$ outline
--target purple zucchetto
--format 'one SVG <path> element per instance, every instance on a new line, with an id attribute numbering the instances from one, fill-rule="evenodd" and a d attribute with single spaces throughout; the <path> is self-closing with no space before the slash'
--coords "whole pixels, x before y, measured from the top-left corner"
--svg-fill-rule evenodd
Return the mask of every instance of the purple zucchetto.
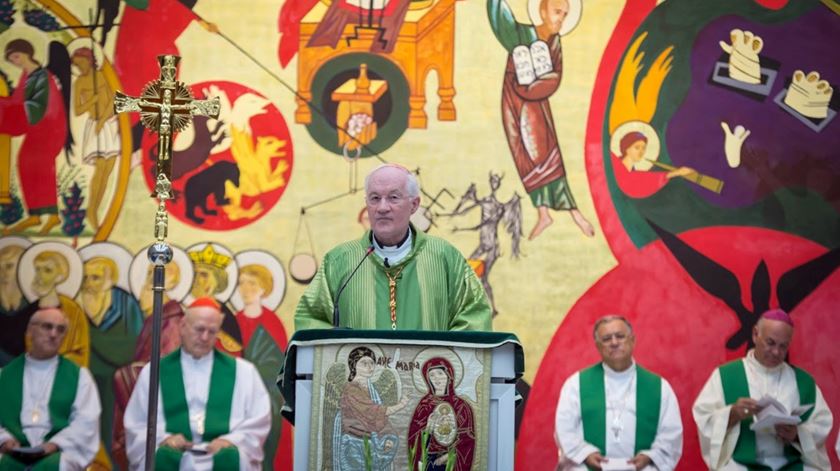
<path id="1" fill-rule="evenodd" d="M 783 322 L 793 327 L 794 325 L 792 319 L 788 313 L 781 309 L 771 309 L 761 314 L 761 319 L 765 319 L 779 321 Z"/>

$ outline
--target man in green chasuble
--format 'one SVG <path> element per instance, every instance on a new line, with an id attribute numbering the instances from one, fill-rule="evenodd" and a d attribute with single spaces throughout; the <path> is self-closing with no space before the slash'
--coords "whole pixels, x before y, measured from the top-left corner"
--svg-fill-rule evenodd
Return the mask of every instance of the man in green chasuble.
<path id="1" fill-rule="evenodd" d="M 832 427 L 833 418 L 821 391 L 810 374 L 786 362 L 794 330 L 792 318 L 781 309 L 773 309 L 764 313 L 753 328 L 752 336 L 755 347 L 747 352 L 746 356 L 716 368 L 707 381 L 694 404 L 692 412 L 697 425 L 703 459 L 712 470 L 831 470 L 825 442 Z M 799 416 L 800 424 L 768 423 L 766 407 L 776 408 L 770 401 L 774 401 L 786 411 L 772 411 L 779 417 L 791 418 L 788 413 Z M 756 416 L 766 426 L 752 427 Z"/>
<path id="2" fill-rule="evenodd" d="M 410 224 L 410 217 L 420 206 L 419 186 L 415 176 L 401 165 L 387 164 L 373 170 L 365 179 L 366 203 L 371 229 L 360 238 L 343 243 L 327 253 L 314 279 L 298 303 L 295 315 L 295 329 L 330 328 L 333 324 L 333 315 L 337 294 L 343 284 L 348 283 L 338 301 L 341 326 L 359 329 L 426 330 L 446 331 L 453 330 L 491 330 L 492 311 L 480 281 L 461 253 L 446 241 L 419 231 Z M 360 262 L 358 272 L 349 280 L 350 275 Z"/>
<path id="3" fill-rule="evenodd" d="M 181 348 L 161 359 L 158 417 L 156 439 L 155 470 L 262 470 L 263 446 L 271 425 L 271 410 L 268 394 L 260 376 L 253 364 L 240 358 L 232 358 L 214 347 L 222 325 L 223 316 L 219 306 L 213 298 L 199 298 L 187 309 L 180 325 Z M 148 412 L 149 364 L 141 372 L 125 412 L 126 452 L 132 469 L 143 469 L 145 465 L 146 420 Z"/>
<path id="4" fill-rule="evenodd" d="M 30 319 L 26 333 L 31 342 L 28 353 L 14 358 L 0 373 L 0 470 L 22 470 L 35 463 L 38 470 L 82 470 L 92 462 L 99 447 L 100 437 L 99 423 L 100 403 L 95 384 L 89 371 L 58 354 L 59 349 L 69 328 L 66 316 L 58 308 L 44 308 L 35 312 Z"/>
<path id="5" fill-rule="evenodd" d="M 596 321 L 594 329 L 595 344 L 602 358 L 601 362 L 577 372 L 567 379 L 561 389 L 555 417 L 555 436 L 560 454 L 561 469 L 570 470 L 602 469 L 607 466 L 611 469 L 673 471 L 682 455 L 683 431 L 677 399 L 669 383 L 665 379 L 639 366 L 632 357 L 635 340 L 631 324 L 622 316 L 608 315 Z"/>

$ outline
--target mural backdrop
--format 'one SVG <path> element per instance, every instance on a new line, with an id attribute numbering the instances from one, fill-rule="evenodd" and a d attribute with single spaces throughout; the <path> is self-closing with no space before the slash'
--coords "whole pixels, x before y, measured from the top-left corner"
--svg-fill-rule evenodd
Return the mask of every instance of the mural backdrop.
<path id="1" fill-rule="evenodd" d="M 681 470 L 702 467 L 690 406 L 714 366 L 745 353 L 758 315 L 771 306 L 789 310 L 797 325 L 789 360 L 813 373 L 835 414 L 840 414 L 840 375 L 832 362 L 839 352 L 830 315 L 840 300 L 840 119 L 840 66 L 833 46 L 840 41 L 840 4 L 833 0 L 586 0 L 569 0 L 565 20 L 552 13 L 564 0 L 249 0 L 0 0 L 0 291 L 0 366 L 25 350 L 25 323 L 39 304 L 61 305 L 72 324 L 62 349 L 72 359 L 91 368 L 103 399 L 103 443 L 96 463 L 106 470 L 126 467 L 121 414 L 148 350 L 151 279 L 145 249 L 152 242 L 155 204 L 151 197 L 158 138 L 142 129 L 137 116 L 113 114 L 115 91 L 135 96 L 158 74 L 157 54 L 181 55 L 179 77 L 197 97 L 220 97 L 219 118 L 200 117 L 174 140 L 170 239 L 176 247 L 175 261 L 167 266 L 163 343 L 166 352 L 178 347 L 178 321 L 185 305 L 198 296 L 215 296 L 226 308 L 219 348 L 255 361 L 270 391 L 293 327 L 294 306 L 328 248 L 368 228 L 363 199 L 363 175 L 382 162 L 399 162 L 418 174 L 423 197 L 414 226 L 452 241 L 470 261 L 494 304 L 494 330 L 515 332 L 524 344 L 527 371 L 519 386 L 526 400 L 517 412 L 517 469 L 554 468 L 553 413 L 564 378 L 599 359 L 590 336 L 593 320 L 610 312 L 628 316 L 637 334 L 636 360 L 667 377 L 677 392 L 686 433 Z M 267 446 L 266 469 L 291 469 L 292 428 L 280 420 L 281 397 L 272 394 L 275 420 Z"/>

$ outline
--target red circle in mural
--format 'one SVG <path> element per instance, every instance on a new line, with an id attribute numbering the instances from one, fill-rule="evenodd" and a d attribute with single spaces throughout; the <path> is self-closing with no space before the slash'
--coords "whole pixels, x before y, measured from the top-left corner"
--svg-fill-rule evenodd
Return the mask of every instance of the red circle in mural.
<path id="1" fill-rule="evenodd" d="M 219 96 L 221 104 L 221 110 L 218 120 L 196 115 L 190 128 L 175 137 L 172 152 L 172 182 L 175 198 L 166 205 L 173 216 L 186 224 L 204 229 L 225 231 L 245 226 L 263 217 L 279 200 L 290 182 L 293 165 L 293 145 L 285 119 L 277 108 L 265 97 L 252 89 L 237 83 L 224 81 L 210 81 L 192 84 L 193 95 L 198 98 Z M 151 192 L 154 187 L 154 171 L 157 152 L 157 136 L 145 130 L 142 143 L 142 157 L 144 178 Z"/>
<path id="2" fill-rule="evenodd" d="M 743 327 L 732 309 L 699 286 L 688 274 L 660 239 L 637 252 L 628 254 L 619 265 L 600 279 L 577 301 L 555 333 L 543 357 L 528 398 L 518 438 L 516 469 L 553 470 L 557 462 L 557 450 L 554 440 L 554 415 L 562 383 L 574 372 L 600 360 L 592 338 L 592 327 L 599 317 L 609 314 L 622 314 L 631 322 L 637 339 L 634 357 L 640 364 L 660 374 L 670 382 L 678 398 L 684 431 L 683 453 L 678 470 L 704 469 L 691 408 L 703 385 L 715 367 L 746 353 L 743 344 L 736 350 L 726 349 L 726 341 Z M 685 243 L 735 276 L 744 307 L 751 310 L 754 302 L 762 302 L 754 284 L 756 268 L 764 261 L 769 275 L 770 306 L 778 306 L 777 288 L 781 277 L 827 253 L 824 247 L 795 235 L 759 228 L 713 227 L 690 231 L 677 236 Z M 840 271 L 834 270 L 790 312 L 796 325 L 789 361 L 813 374 L 831 410 L 840 410 L 840 375 L 836 371 L 838 325 L 832 317 L 840 300 Z M 819 281 L 821 268 L 812 264 L 801 273 Z M 826 444 L 830 448 L 837 436 L 832 432 Z"/>

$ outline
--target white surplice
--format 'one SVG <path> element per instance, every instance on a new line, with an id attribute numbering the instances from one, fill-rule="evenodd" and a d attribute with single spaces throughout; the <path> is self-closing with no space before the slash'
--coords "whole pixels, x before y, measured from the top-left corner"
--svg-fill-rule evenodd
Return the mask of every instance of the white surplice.
<path id="1" fill-rule="evenodd" d="M 271 426 L 271 408 L 268 394 L 260 376 L 252 363 L 236 357 L 236 371 L 228 433 L 218 437 L 228 440 L 238 448 L 241 471 L 261 469 L 264 454 L 263 446 Z M 208 398 L 213 361 L 213 351 L 198 360 L 182 351 L 180 357 L 190 421 L 190 426 L 194 444 L 205 443 L 201 436 Z M 127 456 L 132 470 L 143 470 L 145 465 L 146 427 L 148 410 L 149 364 L 142 369 L 127 406 L 124 417 Z M 212 469 L 212 455 L 199 455 L 184 452 L 180 469 L 200 471 Z M 158 392 L 157 446 L 170 435 L 166 431 L 166 420 L 163 413 L 163 402 Z"/>
<path id="2" fill-rule="evenodd" d="M 99 448 L 100 437 L 99 420 L 101 409 L 98 393 L 90 372 L 85 368 L 80 368 L 78 383 L 76 385 L 76 394 L 71 410 L 69 425 L 47 440 L 59 446 L 61 454 L 60 470 L 81 470 L 92 462 Z M 22 404 L 20 418 L 23 431 L 31 446 L 38 446 L 44 443 L 44 438 L 52 428 L 48 410 L 48 405 L 53 386 L 58 363 L 58 356 L 45 360 L 37 360 L 26 354 L 23 378 Z M 14 437 L 5 429 L 0 426 L 0 444 Z"/>
<path id="3" fill-rule="evenodd" d="M 704 461 L 712 470 L 744 470 L 747 469 L 731 459 L 740 434 L 740 425 L 737 423 L 727 430 L 731 406 L 726 406 L 719 370 L 715 369 L 701 391 L 693 407 L 693 414 L 697 427 Z M 751 349 L 743 360 L 751 398 L 758 400 L 765 396 L 774 397 L 790 411 L 800 404 L 794 369 L 785 363 L 773 368 L 767 368 L 760 364 Z M 831 470 L 825 442 L 832 425 L 832 416 L 818 385 L 814 409 L 808 420 L 798 426 L 798 441 L 793 444 L 801 453 L 806 470 Z M 772 432 L 756 431 L 756 455 L 759 462 L 776 470 L 786 463 L 784 456 L 784 443 Z"/>
<path id="4" fill-rule="evenodd" d="M 630 368 L 621 372 L 614 371 L 604 363 L 606 403 L 606 457 L 612 459 L 621 459 L 626 460 L 635 456 L 636 402 L 636 366 L 635 361 Z M 585 442 L 581 412 L 579 371 L 566 380 L 561 390 L 555 417 L 555 438 L 561 457 L 561 468 L 568 470 L 587 470 L 583 463 L 587 456 L 599 450 L 592 444 Z M 667 380 L 661 379 L 661 402 L 657 433 L 650 450 L 639 451 L 651 458 L 655 467 L 647 466 L 645 470 L 656 469 L 667 471 L 674 469 L 682 453 L 683 431 L 678 402 L 676 396 Z"/>

